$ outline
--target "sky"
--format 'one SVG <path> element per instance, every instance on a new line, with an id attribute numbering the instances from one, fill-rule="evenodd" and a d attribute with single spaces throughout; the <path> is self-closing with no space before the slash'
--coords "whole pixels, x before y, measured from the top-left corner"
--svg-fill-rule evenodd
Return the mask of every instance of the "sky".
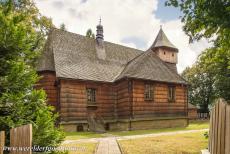
<path id="1" fill-rule="evenodd" d="M 91 28 L 95 34 L 96 30 L 96 26 L 99 22 L 99 18 L 101 17 L 104 30 L 104 39 L 107 41 L 127 46 L 139 49 L 146 51 L 152 44 L 160 28 L 160 25 L 162 25 L 163 30 L 169 39 L 179 50 L 177 67 L 180 74 L 187 66 L 191 66 L 196 60 L 197 57 L 203 50 L 211 45 L 207 40 L 203 40 L 189 44 L 188 36 L 186 36 L 182 29 L 183 23 L 180 22 L 181 11 L 177 8 L 163 6 L 166 0 L 34 0 L 37 6 L 42 14 L 48 17 L 51 17 L 53 22 L 56 27 L 60 27 L 61 24 L 64 23 L 68 31 L 83 35 L 85 35 L 86 31 Z"/>

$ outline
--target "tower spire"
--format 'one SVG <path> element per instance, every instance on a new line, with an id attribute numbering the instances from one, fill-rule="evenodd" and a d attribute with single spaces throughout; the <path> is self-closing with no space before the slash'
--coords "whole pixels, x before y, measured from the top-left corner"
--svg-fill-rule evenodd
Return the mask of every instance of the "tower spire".
<path id="1" fill-rule="evenodd" d="M 101 17 L 100 15 L 99 24 L 100 26 L 101 24 Z"/>
<path id="2" fill-rule="evenodd" d="M 96 30 L 96 39 L 98 44 L 103 44 L 104 37 L 103 32 L 103 27 L 101 23 L 101 16 L 99 20 L 99 25 L 97 25 Z"/>
<path id="3" fill-rule="evenodd" d="M 106 55 L 104 45 L 104 38 L 103 31 L 103 27 L 101 23 L 101 16 L 99 20 L 99 25 L 97 25 L 96 30 L 96 49 L 97 57 L 100 59 L 105 59 L 106 57 Z"/>
<path id="4" fill-rule="evenodd" d="M 151 49 L 159 47 L 167 47 L 177 50 L 177 49 L 169 40 L 165 34 L 162 28 L 162 25 L 160 25 L 160 29 L 156 38 L 151 47 L 150 47 Z"/>

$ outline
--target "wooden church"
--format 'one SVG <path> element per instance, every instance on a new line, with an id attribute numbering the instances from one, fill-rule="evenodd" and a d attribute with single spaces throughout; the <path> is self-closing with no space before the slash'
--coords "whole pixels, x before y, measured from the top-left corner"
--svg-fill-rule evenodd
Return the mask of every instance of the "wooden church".
<path id="1" fill-rule="evenodd" d="M 66 131 L 83 131 L 92 130 L 96 131 L 113 130 L 125 130 L 146 129 L 167 127 L 186 126 L 188 123 L 188 109 L 187 90 L 188 86 L 185 80 L 177 73 L 178 49 L 170 42 L 161 28 L 155 40 L 148 50 L 144 51 L 104 41 L 103 27 L 100 23 L 97 27 L 97 31 L 95 39 L 57 29 L 53 29 L 50 33 L 43 52 L 38 62 L 38 72 L 42 77 L 38 84 L 38 88 L 43 88 L 47 94 L 49 104 L 55 107 L 60 116 L 59 123 L 63 126 Z"/>

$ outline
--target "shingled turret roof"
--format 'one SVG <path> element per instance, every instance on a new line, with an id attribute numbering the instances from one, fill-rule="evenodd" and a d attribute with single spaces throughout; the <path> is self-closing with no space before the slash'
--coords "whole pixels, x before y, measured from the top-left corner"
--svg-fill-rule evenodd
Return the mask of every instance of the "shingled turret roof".
<path id="1" fill-rule="evenodd" d="M 114 82 L 123 78 L 130 77 L 149 80 L 166 82 L 173 83 L 187 84 L 185 80 L 182 78 L 175 72 L 169 69 L 166 65 L 155 53 L 150 50 L 146 51 L 143 51 L 135 49 L 104 41 L 105 58 L 101 59 L 97 54 L 96 47 L 96 41 L 95 39 L 72 33 L 66 31 L 62 31 L 58 29 L 53 29 L 50 34 L 44 50 L 38 62 L 38 71 L 54 71 L 57 78 L 89 80 L 96 81 L 110 82 Z"/>
<path id="2" fill-rule="evenodd" d="M 179 83 L 185 83 L 185 80 L 180 76 L 176 73 L 167 67 L 167 66 L 152 50 L 148 50 L 128 63 L 123 71 L 118 77 L 117 79 L 120 79 L 126 77 L 131 78 L 135 78 L 151 80 L 166 82 Z"/>
<path id="3" fill-rule="evenodd" d="M 151 49 L 158 47 L 167 47 L 172 48 L 177 50 L 177 49 L 169 40 L 162 29 L 161 27 L 156 38 L 154 42 L 150 48 Z"/>

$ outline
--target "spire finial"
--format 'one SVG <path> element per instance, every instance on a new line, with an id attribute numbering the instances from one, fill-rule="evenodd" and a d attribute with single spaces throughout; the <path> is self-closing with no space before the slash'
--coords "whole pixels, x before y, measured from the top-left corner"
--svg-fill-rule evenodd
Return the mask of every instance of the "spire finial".
<path id="1" fill-rule="evenodd" d="M 99 24 L 100 26 L 101 24 L 101 17 L 100 15 Z"/>
<path id="2" fill-rule="evenodd" d="M 102 43 L 104 38 L 103 33 L 103 26 L 101 24 L 101 17 L 100 15 L 99 24 L 98 26 L 97 24 L 96 31 L 96 40 L 101 43 L 101 41 Z"/>
<path id="3" fill-rule="evenodd" d="M 160 25 L 160 29 L 162 29 L 162 25 Z"/>

